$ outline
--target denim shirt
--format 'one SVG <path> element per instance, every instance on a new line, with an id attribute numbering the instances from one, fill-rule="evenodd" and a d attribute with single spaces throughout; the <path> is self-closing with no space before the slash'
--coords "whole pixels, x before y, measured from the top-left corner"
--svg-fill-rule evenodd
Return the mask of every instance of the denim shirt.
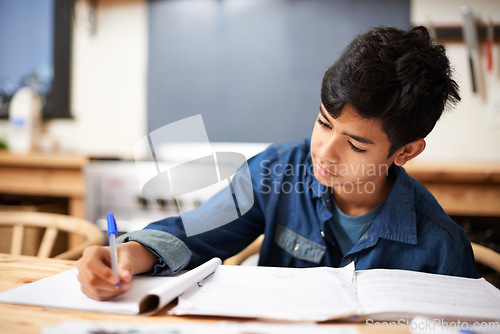
<path id="1" fill-rule="evenodd" d="M 443 210 L 426 188 L 407 174 L 403 168 L 392 165 L 388 171 L 394 176 L 394 185 L 368 230 L 349 252 L 343 255 L 333 237 L 324 230 L 333 213 L 331 189 L 318 182 L 314 176 L 310 152 L 310 140 L 298 143 L 282 143 L 273 145 L 248 161 L 253 185 L 254 203 L 250 210 L 237 219 L 225 225 L 203 233 L 187 237 L 180 217 L 171 217 L 149 224 L 145 229 L 129 233 L 118 239 L 122 242 L 133 240 L 142 243 L 158 256 L 158 261 L 153 270 L 153 274 L 160 275 L 168 274 L 184 268 L 192 268 L 214 257 L 225 259 L 239 252 L 261 234 L 265 235 L 260 254 L 259 265 L 266 266 L 302 267 L 326 266 L 342 267 L 354 260 L 356 270 L 378 268 L 411 270 L 432 273 L 476 278 L 476 266 L 470 242 L 466 234 Z M 202 220 L 205 215 L 217 214 L 221 203 L 215 195 L 192 213 Z"/>

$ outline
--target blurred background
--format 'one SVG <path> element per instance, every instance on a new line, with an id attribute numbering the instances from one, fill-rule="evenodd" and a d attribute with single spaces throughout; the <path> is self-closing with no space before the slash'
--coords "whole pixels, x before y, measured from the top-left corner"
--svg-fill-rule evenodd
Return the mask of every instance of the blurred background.
<path id="1" fill-rule="evenodd" d="M 440 43 L 444 43 L 461 89 L 462 102 L 453 110 L 446 112 L 427 139 L 427 148 L 407 170 L 425 184 L 449 214 L 466 229 L 472 239 L 500 250 L 500 46 L 500 1 L 494 0 L 83 0 L 0 0 L 0 149 L 0 210 L 17 209 L 44 211 L 60 211 L 85 218 L 100 225 L 108 211 L 114 211 L 122 231 L 139 228 L 151 221 L 176 213 L 179 205 L 195 207 L 204 199 L 194 197 L 185 204 L 163 197 L 146 198 L 138 186 L 134 161 L 134 146 L 149 133 L 167 124 L 194 115 L 202 115 L 209 141 L 221 150 L 238 151 L 250 157 L 271 142 L 298 141 L 310 136 L 320 103 L 320 85 L 323 74 L 356 35 L 376 26 L 391 26 L 404 29 L 424 24 Z M 33 145 L 23 152 L 15 144 L 24 141 L 14 132 L 37 118 L 25 112 L 37 104 L 43 106 Z M 472 15 L 477 42 L 473 42 L 463 33 L 464 21 L 462 6 L 467 6 Z"/>
<path id="2" fill-rule="evenodd" d="M 210 141 L 265 142 L 300 140 L 310 135 L 320 101 L 319 92 L 322 75 L 352 38 L 374 26 L 386 25 L 404 28 L 420 24 L 436 28 L 462 25 L 460 6 L 469 5 L 479 23 L 500 22 L 500 3 L 494 0 L 467 1 L 393 0 L 362 1 L 332 0 L 233 0 L 229 1 L 191 0 L 0 0 L 0 91 L 5 101 L 23 84 L 32 84 L 42 94 L 52 93 L 44 123 L 46 148 L 98 157 L 133 158 L 133 144 L 147 133 L 168 123 L 196 114 L 202 114 Z M 419 159 L 446 161 L 500 161 L 500 156 L 500 79 L 498 61 L 493 61 L 493 70 L 487 71 L 484 44 L 479 45 L 482 92 L 472 93 L 466 43 L 460 39 L 444 40 L 460 84 L 463 101 L 456 110 L 446 114 L 428 139 L 428 147 Z M 7 120 L 0 119 L 0 139 L 8 140 Z M 55 5 L 65 18 L 58 18 L 61 27 L 54 31 Z M 48 83 L 55 74 L 58 86 L 56 92 L 50 90 Z M 3 102 L 0 116 L 6 117 L 8 103 Z M 494 47 L 494 58 L 498 60 L 498 42 Z"/>

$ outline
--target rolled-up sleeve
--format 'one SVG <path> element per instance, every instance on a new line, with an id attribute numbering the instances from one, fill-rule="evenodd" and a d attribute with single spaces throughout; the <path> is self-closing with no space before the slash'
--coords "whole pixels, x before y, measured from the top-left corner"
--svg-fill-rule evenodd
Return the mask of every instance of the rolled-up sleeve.
<path id="1" fill-rule="evenodd" d="M 147 248 L 157 256 L 158 260 L 154 266 L 153 270 L 149 274 L 161 276 L 170 275 L 177 272 L 187 266 L 191 258 L 191 252 L 184 242 L 170 233 L 158 230 L 150 229 L 145 229 L 127 233 L 118 237 L 117 242 L 122 243 L 132 241 L 138 242 Z"/>

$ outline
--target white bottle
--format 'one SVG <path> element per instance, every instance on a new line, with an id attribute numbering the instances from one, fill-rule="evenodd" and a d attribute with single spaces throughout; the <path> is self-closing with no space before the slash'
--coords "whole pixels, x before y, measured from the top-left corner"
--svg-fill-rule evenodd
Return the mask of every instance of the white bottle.
<path id="1" fill-rule="evenodd" d="M 37 93 L 32 89 L 28 87 L 23 87 L 16 92 L 11 101 L 9 107 L 9 130 L 8 145 L 11 152 L 18 153 L 28 153 L 34 149 L 36 143 L 36 139 L 39 132 L 41 121 L 41 100 Z"/>

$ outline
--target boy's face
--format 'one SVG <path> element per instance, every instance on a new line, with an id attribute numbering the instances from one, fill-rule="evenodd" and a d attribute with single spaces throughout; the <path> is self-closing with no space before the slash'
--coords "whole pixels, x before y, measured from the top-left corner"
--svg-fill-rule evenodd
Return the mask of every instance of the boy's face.
<path id="1" fill-rule="evenodd" d="M 387 176 L 388 170 L 394 159 L 393 157 L 387 157 L 391 145 L 386 134 L 382 129 L 379 121 L 371 119 L 362 119 L 351 105 L 346 103 L 339 118 L 334 119 L 321 104 L 320 111 L 314 127 L 311 139 L 311 154 L 314 167 L 314 174 L 318 181 L 324 185 L 338 189 L 342 187 L 346 192 L 350 191 L 370 193 L 378 191 L 374 187 L 381 184 L 380 181 L 384 182 Z"/>

